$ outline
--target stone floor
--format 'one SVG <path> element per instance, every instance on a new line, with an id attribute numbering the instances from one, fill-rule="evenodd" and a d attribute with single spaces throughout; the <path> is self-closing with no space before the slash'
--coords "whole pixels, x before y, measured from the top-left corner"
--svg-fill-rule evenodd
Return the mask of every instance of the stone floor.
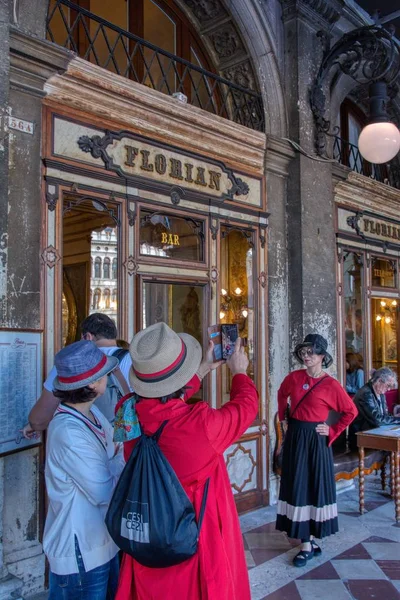
<path id="1" fill-rule="evenodd" d="M 365 507 L 368 512 L 361 517 L 358 511 L 358 481 L 354 489 L 338 494 L 339 522 L 340 532 L 322 542 L 323 554 L 311 560 L 304 569 L 292 566 L 292 559 L 298 551 L 298 542 L 288 539 L 285 534 L 275 531 L 275 507 L 257 510 L 241 517 L 241 521 L 253 600 L 396 600 L 400 600 L 400 524 L 394 522 L 394 504 L 389 495 L 380 489 L 380 478 L 368 477 L 366 481 Z"/>
<path id="2" fill-rule="evenodd" d="M 367 477 L 366 482 L 366 514 L 360 516 L 358 510 L 358 481 L 354 488 L 338 495 L 339 521 L 340 532 L 322 542 L 323 554 L 313 559 L 303 568 L 294 568 L 291 561 L 298 550 L 298 541 L 288 540 L 285 534 L 275 531 L 275 507 L 260 509 L 242 516 L 241 521 L 253 600 L 400 600 L 400 523 L 396 524 L 394 518 L 394 504 L 387 493 L 381 492 L 379 477 Z M 29 600 L 45 600 L 48 594 L 43 594 Z"/>

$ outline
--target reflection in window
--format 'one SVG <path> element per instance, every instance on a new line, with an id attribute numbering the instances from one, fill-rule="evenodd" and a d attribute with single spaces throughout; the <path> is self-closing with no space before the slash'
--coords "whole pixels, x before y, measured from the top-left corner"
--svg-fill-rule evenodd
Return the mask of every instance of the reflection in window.
<path id="1" fill-rule="evenodd" d="M 361 256 L 353 252 L 346 252 L 344 255 L 343 270 L 343 286 L 345 330 L 345 335 L 346 353 L 355 353 L 360 355 L 360 359 L 363 364 L 364 358 L 363 325 L 362 286 L 362 265 Z"/>
<path id="2" fill-rule="evenodd" d="M 398 320 L 398 300 L 387 298 L 372 298 L 372 365 L 375 370 L 383 366 L 387 366 L 398 372 L 397 352 L 398 342 L 397 336 Z"/>
<path id="3" fill-rule="evenodd" d="M 117 258 L 114 258 L 112 264 L 112 279 L 117 279 Z"/>
<path id="4" fill-rule="evenodd" d="M 106 257 L 103 262 L 103 271 L 104 279 L 110 279 L 110 258 Z"/>
<path id="5" fill-rule="evenodd" d="M 199 262 L 204 260 L 204 222 L 195 220 L 187 217 L 182 217 L 156 212 L 153 213 L 146 210 L 140 210 L 141 223 L 140 232 L 140 254 L 145 255 L 156 256 L 186 261 Z"/>
<path id="6" fill-rule="evenodd" d="M 111 294 L 110 293 L 110 289 L 106 288 L 103 292 L 103 299 L 104 307 L 105 309 L 109 309 L 111 300 L 110 298 Z"/>
<path id="7" fill-rule="evenodd" d="M 62 335 L 73 341 L 81 336 L 77 324 L 72 331 L 72 322 L 71 315 L 76 313 L 76 324 L 81 323 L 85 317 L 94 312 L 104 312 L 116 321 L 117 313 L 111 305 L 111 297 L 113 290 L 117 288 L 117 280 L 110 280 L 111 261 L 118 258 L 117 228 L 118 222 L 118 208 L 116 204 L 93 200 L 67 197 L 63 204 L 63 290 L 68 303 L 68 324 L 63 322 L 63 328 Z M 105 287 L 108 291 L 104 297 Z M 103 265 L 102 257 L 105 257 Z"/>
<path id="8" fill-rule="evenodd" d="M 101 278 L 101 262 L 102 262 L 100 257 L 96 257 L 95 259 L 94 272 L 94 277 L 97 278 Z"/>
<path id="9" fill-rule="evenodd" d="M 255 344 L 253 273 L 254 269 L 254 252 L 251 232 L 241 231 L 222 226 L 221 233 L 221 270 L 220 323 L 237 323 L 240 336 L 247 339 L 246 351 L 250 361 L 248 373 L 254 380 L 255 374 L 254 360 Z M 223 391 L 224 401 L 229 400 L 230 381 L 227 368 L 223 365 L 223 377 L 226 382 Z"/>
<path id="10" fill-rule="evenodd" d="M 151 0 L 143 0 L 143 37 L 148 41 L 172 54 L 176 54 L 176 27 L 175 23 L 169 15 L 159 6 Z M 147 48 L 143 48 L 145 70 L 149 68 L 149 73 L 143 82 L 146 85 L 164 93 L 170 94 L 175 92 L 175 81 L 176 77 L 173 69 L 170 68 L 170 63 L 169 58 L 160 54 L 154 61 L 154 52 Z"/>
<path id="11" fill-rule="evenodd" d="M 376 257 L 373 257 L 371 262 L 372 268 L 372 285 L 375 287 L 383 287 L 394 288 L 396 285 L 395 281 L 396 267 L 396 263 L 394 260 L 384 259 Z"/>
<path id="12" fill-rule="evenodd" d="M 98 288 L 96 288 L 93 294 L 93 304 L 92 306 L 93 310 L 98 310 L 100 306 L 101 292 L 102 291 Z"/>
<path id="13" fill-rule="evenodd" d="M 189 334 L 197 339 L 203 347 L 204 307 L 204 287 L 198 285 L 174 283 L 155 283 L 146 281 L 143 283 L 142 302 L 142 311 L 143 329 L 157 322 L 165 322 L 177 333 L 183 332 Z M 202 397 L 202 391 L 195 395 L 197 399 Z"/>

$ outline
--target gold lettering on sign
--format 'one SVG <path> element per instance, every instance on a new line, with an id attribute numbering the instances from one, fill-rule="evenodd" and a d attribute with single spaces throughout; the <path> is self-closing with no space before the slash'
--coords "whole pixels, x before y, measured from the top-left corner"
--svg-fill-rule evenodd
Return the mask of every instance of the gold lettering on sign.
<path id="1" fill-rule="evenodd" d="M 220 182 L 221 174 L 215 171 L 210 170 L 209 172 L 210 180 L 209 187 L 212 189 L 220 190 Z"/>
<path id="2" fill-rule="evenodd" d="M 197 177 L 195 181 L 196 184 L 206 187 L 207 185 L 206 181 L 205 180 L 205 169 L 201 167 L 198 167 L 197 170 Z"/>
<path id="3" fill-rule="evenodd" d="M 180 244 L 179 237 L 177 234 L 173 234 L 165 232 L 161 232 L 161 243 L 170 245 L 179 246 Z"/>
<path id="4" fill-rule="evenodd" d="M 170 172 L 169 174 L 172 178 L 181 180 L 183 179 L 182 172 L 182 162 L 179 160 L 174 158 L 170 158 Z"/>
<path id="5" fill-rule="evenodd" d="M 370 233 L 370 234 L 396 240 L 400 240 L 400 227 L 398 227 L 377 221 L 371 219 L 363 218 L 363 225 L 364 233 Z"/>
<path id="6" fill-rule="evenodd" d="M 154 165 L 149 163 L 149 159 L 150 151 L 146 150 L 141 150 L 140 152 L 142 156 L 142 163 L 140 168 L 145 171 L 152 172 L 154 169 Z"/>
<path id="7" fill-rule="evenodd" d="M 164 154 L 160 152 L 154 155 L 151 150 L 143 149 L 129 145 L 125 145 L 124 148 L 126 153 L 124 164 L 129 167 L 139 169 L 148 173 L 156 173 L 175 180 L 183 180 L 189 184 L 192 184 L 220 192 L 224 185 L 223 174 L 217 170 L 207 168 L 193 164 L 189 162 L 184 162 L 178 158 L 168 157 Z"/>
<path id="8" fill-rule="evenodd" d="M 166 172 L 167 165 L 165 156 L 161 154 L 157 154 L 155 157 L 155 168 L 157 173 L 161 175 L 165 174 Z"/>
<path id="9" fill-rule="evenodd" d="M 138 149 L 128 145 L 125 145 L 126 153 L 126 158 L 125 165 L 134 167 L 135 165 L 135 158 L 137 157 L 138 153 Z"/>
<path id="10" fill-rule="evenodd" d="M 185 163 L 186 174 L 185 181 L 190 182 L 188 183 L 193 183 L 192 173 L 193 169 L 193 164 L 187 163 Z"/>

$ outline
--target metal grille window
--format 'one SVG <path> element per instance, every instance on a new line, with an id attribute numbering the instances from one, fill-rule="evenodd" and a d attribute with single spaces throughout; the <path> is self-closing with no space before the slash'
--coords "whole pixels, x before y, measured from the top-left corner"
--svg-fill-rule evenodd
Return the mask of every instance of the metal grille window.
<path id="1" fill-rule="evenodd" d="M 242 87 L 213 73 L 204 54 L 189 35 L 189 48 L 187 59 L 164 48 L 175 47 L 178 54 L 185 56 L 182 39 L 179 43 L 179 36 L 171 38 L 174 44 L 169 47 L 165 40 L 157 41 L 158 45 L 131 32 L 111 22 L 68 0 L 50 0 L 47 22 L 47 36 L 49 40 L 75 52 L 79 56 L 110 71 L 169 95 L 180 92 L 188 98 L 188 102 L 205 110 L 256 130 L 264 131 L 264 118 L 262 100 L 259 93 Z M 165 19 L 170 23 L 171 35 L 175 36 L 176 26 L 164 10 Z M 158 3 L 146 1 L 147 9 L 154 10 Z M 122 23 L 131 21 L 131 17 L 126 20 L 120 15 L 117 21 Z M 143 11 L 143 3 L 132 3 L 133 7 L 141 5 Z"/>

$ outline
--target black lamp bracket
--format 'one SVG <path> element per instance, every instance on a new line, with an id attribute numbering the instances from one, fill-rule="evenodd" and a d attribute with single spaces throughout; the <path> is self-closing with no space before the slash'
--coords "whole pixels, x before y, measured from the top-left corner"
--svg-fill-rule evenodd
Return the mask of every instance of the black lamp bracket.
<path id="1" fill-rule="evenodd" d="M 358 83 L 370 86 L 370 105 L 372 122 L 387 121 L 386 107 L 387 97 L 387 86 L 394 82 L 400 72 L 400 44 L 387 30 L 377 25 L 373 25 L 355 29 L 343 35 L 326 54 L 322 62 L 316 78 L 310 90 L 310 104 L 316 127 L 316 151 L 319 156 L 327 157 L 327 135 L 336 135 L 339 130 L 338 126 L 331 129 L 331 123 L 326 117 L 326 102 L 325 89 L 328 84 L 331 70 L 335 67 Z"/>

